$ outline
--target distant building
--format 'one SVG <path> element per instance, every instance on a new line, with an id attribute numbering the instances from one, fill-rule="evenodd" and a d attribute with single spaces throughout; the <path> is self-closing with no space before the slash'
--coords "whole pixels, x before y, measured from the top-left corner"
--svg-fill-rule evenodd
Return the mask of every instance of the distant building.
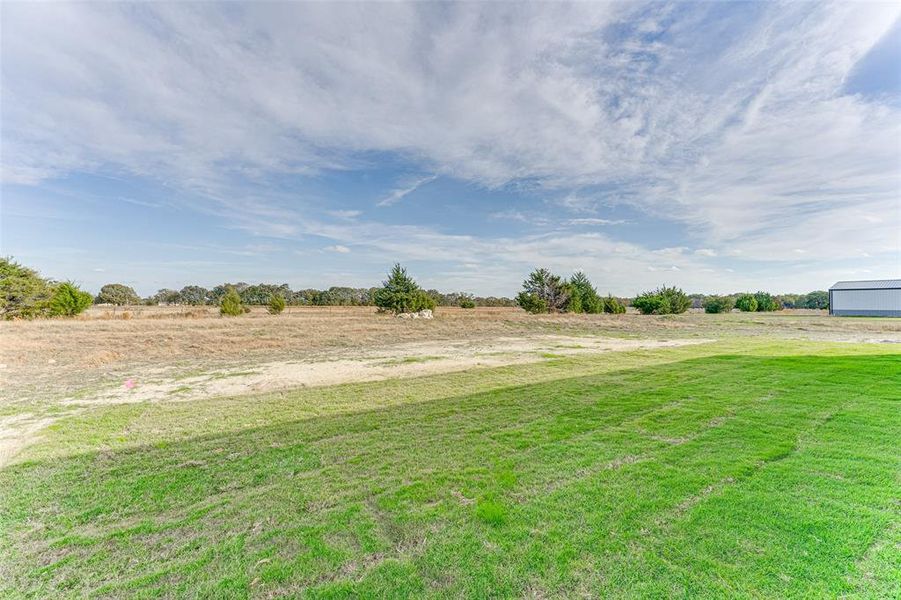
<path id="1" fill-rule="evenodd" d="M 839 316 L 874 316 L 901 317 L 901 279 L 885 280 L 841 281 L 833 285 L 829 290 L 829 314 Z"/>

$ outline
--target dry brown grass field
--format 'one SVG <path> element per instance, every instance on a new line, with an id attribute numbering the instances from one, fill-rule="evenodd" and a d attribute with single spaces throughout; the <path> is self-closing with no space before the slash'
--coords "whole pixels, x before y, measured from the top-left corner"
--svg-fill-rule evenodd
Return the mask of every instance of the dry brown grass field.
<path id="1" fill-rule="evenodd" d="M 7 417 L 4 433 L 7 458 L 27 443 L 34 431 L 52 421 L 46 410 L 66 414 L 85 406 L 150 401 L 188 401 L 212 397 L 432 374 L 541 361 L 562 356 L 702 343 L 727 338 L 756 337 L 855 342 L 901 342 L 901 322 L 883 319 L 835 319 L 820 311 L 710 315 L 695 311 L 676 316 L 612 315 L 530 315 L 516 308 L 439 309 L 434 320 L 400 320 L 369 307 L 292 307 L 274 317 L 258 306 L 239 318 L 221 318 L 214 307 L 133 307 L 121 308 L 94 307 L 79 318 L 0 322 L 0 414 Z"/>
<path id="2" fill-rule="evenodd" d="M 0 357 L 7 385 L 33 377 L 77 368 L 81 372 L 142 364 L 169 366 L 196 361 L 253 361 L 295 357 L 310 358 L 337 351 L 360 351 L 412 342 L 451 342 L 483 340 L 506 336 L 531 337 L 551 334 L 665 338 L 683 336 L 761 335 L 815 340 L 862 341 L 896 340 L 901 334 L 901 322 L 884 319 L 840 319 L 827 317 L 824 311 L 783 311 L 772 313 L 709 315 L 694 311 L 679 316 L 609 315 L 530 315 L 517 308 L 438 309 L 434 320 L 398 320 L 368 307 L 290 307 L 280 316 L 270 316 L 263 307 L 254 307 L 249 314 L 236 318 L 222 318 L 215 307 L 137 307 L 115 309 L 96 307 L 76 319 L 0 322 Z"/>

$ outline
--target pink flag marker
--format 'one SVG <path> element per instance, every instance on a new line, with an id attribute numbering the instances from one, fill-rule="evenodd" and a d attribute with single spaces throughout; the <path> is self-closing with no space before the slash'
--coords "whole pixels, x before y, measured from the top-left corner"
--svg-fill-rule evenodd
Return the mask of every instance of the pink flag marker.
<path id="1" fill-rule="evenodd" d="M 133 389 L 136 385 L 133 379 L 127 379 L 124 383 L 124 387 L 127 389 Z"/>

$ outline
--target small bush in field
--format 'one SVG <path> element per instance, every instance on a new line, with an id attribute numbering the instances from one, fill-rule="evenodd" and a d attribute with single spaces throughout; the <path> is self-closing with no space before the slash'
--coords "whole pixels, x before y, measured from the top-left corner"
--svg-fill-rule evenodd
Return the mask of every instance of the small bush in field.
<path id="1" fill-rule="evenodd" d="M 674 287 L 667 287 L 665 286 L 653 291 L 645 292 L 638 296 L 632 303 L 642 314 L 655 314 L 659 315 L 668 314 L 680 314 L 685 312 L 691 305 L 691 301 L 681 289 Z"/>
<path id="2" fill-rule="evenodd" d="M 270 314 L 275 315 L 282 313 L 285 308 L 286 304 L 285 298 L 277 294 L 273 294 L 270 299 L 267 309 Z"/>
<path id="3" fill-rule="evenodd" d="M 79 314 L 85 310 L 93 304 L 93 298 L 91 294 L 83 291 L 69 281 L 56 286 L 49 300 L 49 312 L 51 316 L 74 316 Z"/>
<path id="4" fill-rule="evenodd" d="M 466 309 L 473 309 L 476 305 L 473 299 L 469 298 L 463 298 L 460 302 L 459 307 Z"/>
<path id="5" fill-rule="evenodd" d="M 609 294 L 607 298 L 602 299 L 603 303 L 603 312 L 611 314 L 622 314 L 626 312 L 626 307 L 621 301 Z"/>
<path id="6" fill-rule="evenodd" d="M 245 307 L 241 304 L 241 299 L 237 291 L 233 287 L 228 289 L 226 293 L 222 297 L 220 301 L 220 315 L 227 316 L 239 316 L 245 312 Z"/>
<path id="7" fill-rule="evenodd" d="M 731 298 L 727 296 L 707 296 L 703 302 L 703 307 L 706 313 L 713 314 L 730 312 L 733 306 L 733 302 Z"/>
<path id="8" fill-rule="evenodd" d="M 740 295 L 735 302 L 735 307 L 744 312 L 755 312 L 758 308 L 757 301 L 754 295 L 746 293 Z"/>
<path id="9" fill-rule="evenodd" d="M 636 297 L 631 304 L 643 314 L 665 314 L 668 310 L 668 305 L 665 305 L 665 300 L 658 294 L 651 292 L 645 292 Z"/>

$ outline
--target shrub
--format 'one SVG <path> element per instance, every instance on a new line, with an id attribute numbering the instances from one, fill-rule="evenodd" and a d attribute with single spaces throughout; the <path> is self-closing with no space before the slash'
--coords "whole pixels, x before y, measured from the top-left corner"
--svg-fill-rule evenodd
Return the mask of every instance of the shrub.
<path id="1" fill-rule="evenodd" d="M 468 297 L 464 297 L 464 298 L 460 300 L 459 307 L 466 309 L 474 309 L 476 305 L 474 300 Z"/>
<path id="2" fill-rule="evenodd" d="M 725 313 L 731 311 L 733 304 L 731 297 L 725 296 L 708 296 L 703 301 L 703 307 L 706 313 L 712 314 L 721 313 Z"/>
<path id="3" fill-rule="evenodd" d="M 523 283 L 523 291 L 517 297 L 517 303 L 529 312 L 559 312 L 566 308 L 570 297 L 571 289 L 559 276 L 552 273 L 547 269 L 541 268 L 533 271 Z M 543 305 L 545 310 L 539 310 Z"/>
<path id="4" fill-rule="evenodd" d="M 122 284 L 107 284 L 102 287 L 95 300 L 96 303 L 101 304 L 126 305 L 133 305 L 140 304 L 141 300 L 132 287 Z"/>
<path id="5" fill-rule="evenodd" d="M 38 275 L 36 271 L 21 265 L 8 258 L 0 258 L 0 316 L 6 319 L 24 318 L 28 319 L 36 317 L 46 312 L 48 303 L 53 290 L 49 282 Z"/>
<path id="6" fill-rule="evenodd" d="M 535 294 L 522 291 L 517 295 L 516 300 L 517 304 L 526 311 L 533 314 L 548 313 L 548 306 L 546 302 Z"/>
<path id="7" fill-rule="evenodd" d="M 782 308 L 772 295 L 766 292 L 758 291 L 754 296 L 757 303 L 757 308 L 755 309 L 759 312 L 767 312 L 779 310 Z"/>
<path id="8" fill-rule="evenodd" d="M 611 314 L 623 314 L 627 311 L 625 305 L 619 300 L 611 295 L 608 295 L 608 297 L 603 299 L 603 312 Z"/>
<path id="9" fill-rule="evenodd" d="M 411 278 L 400 264 L 395 264 L 383 286 L 374 293 L 374 303 L 381 312 L 392 312 L 396 314 L 416 312 L 427 309 L 435 309 L 435 300 L 419 287 L 417 283 Z"/>
<path id="10" fill-rule="evenodd" d="M 278 294 L 273 294 L 270 299 L 268 305 L 267 309 L 270 314 L 275 315 L 282 313 L 285 308 L 286 304 L 284 297 Z"/>
<path id="11" fill-rule="evenodd" d="M 631 304 L 643 314 L 668 314 L 669 310 L 669 306 L 665 298 L 655 292 L 645 292 L 637 296 Z"/>
<path id="12" fill-rule="evenodd" d="M 691 300 L 681 289 L 674 287 L 664 287 L 660 289 L 660 293 L 667 299 L 671 309 L 671 314 L 680 314 L 685 312 L 691 305 Z"/>
<path id="13" fill-rule="evenodd" d="M 229 288 L 222 297 L 220 301 L 220 315 L 227 316 L 239 316 L 245 312 L 245 307 L 242 305 L 240 296 L 234 288 Z"/>
<path id="14" fill-rule="evenodd" d="M 691 305 L 691 301 L 685 293 L 679 288 L 664 286 L 653 291 L 645 292 L 636 297 L 632 304 L 643 314 L 680 314 L 685 312 Z"/>
<path id="15" fill-rule="evenodd" d="M 93 298 L 90 293 L 81 290 L 71 282 L 66 282 L 56 286 L 49 301 L 48 307 L 50 316 L 74 316 L 79 314 L 88 308 L 93 302 Z"/>
<path id="16" fill-rule="evenodd" d="M 756 312 L 758 307 L 757 300 L 754 295 L 746 293 L 739 295 L 735 302 L 735 307 L 744 312 Z"/>

